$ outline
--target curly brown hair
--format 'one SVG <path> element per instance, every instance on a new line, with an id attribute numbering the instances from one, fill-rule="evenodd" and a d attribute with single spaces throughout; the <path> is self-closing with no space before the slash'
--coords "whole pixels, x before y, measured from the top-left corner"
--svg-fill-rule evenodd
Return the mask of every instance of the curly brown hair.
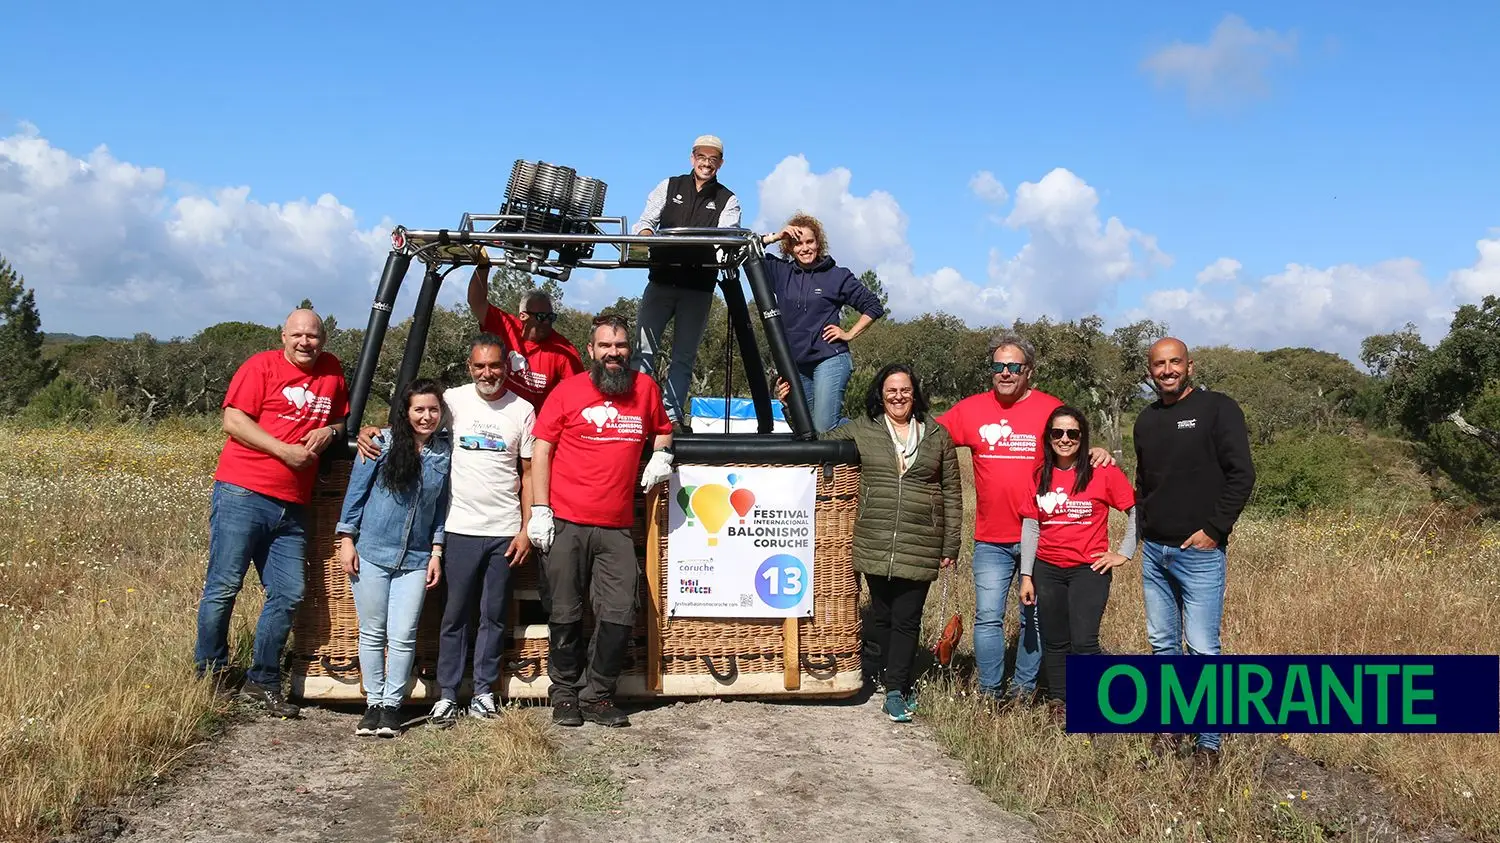
<path id="1" fill-rule="evenodd" d="M 811 230 L 818 245 L 818 255 L 820 259 L 827 256 L 829 251 L 827 238 L 823 227 L 819 220 L 809 214 L 799 211 L 788 220 L 784 227 L 795 226 Z M 790 243 L 784 238 L 779 242 L 781 253 L 785 256 L 794 260 Z"/>

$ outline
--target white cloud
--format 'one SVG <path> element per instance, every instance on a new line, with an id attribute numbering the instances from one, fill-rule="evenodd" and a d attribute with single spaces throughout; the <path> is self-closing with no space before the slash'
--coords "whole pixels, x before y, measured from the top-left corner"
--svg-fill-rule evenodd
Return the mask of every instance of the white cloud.
<path id="1" fill-rule="evenodd" d="M 1190 102 L 1196 105 L 1223 103 L 1265 96 L 1269 88 L 1267 77 L 1275 63 L 1294 60 L 1297 52 L 1296 33 L 1281 34 L 1272 29 L 1254 30 L 1238 15 L 1228 14 L 1218 24 L 1206 43 L 1185 43 L 1177 41 L 1143 60 L 1142 69 L 1151 73 L 1159 86 L 1183 86 Z"/>
<path id="2" fill-rule="evenodd" d="M 849 192 L 853 174 L 845 168 L 835 168 L 823 174 L 814 173 L 805 157 L 798 155 L 784 158 L 759 185 L 759 214 L 753 226 L 758 230 L 774 230 L 799 210 L 817 217 L 824 226 L 834 258 L 855 273 L 874 268 L 888 289 L 892 314 L 901 319 L 939 310 L 962 315 L 976 325 L 999 320 L 1005 300 L 1003 291 L 981 288 L 948 266 L 923 275 L 914 269 L 914 254 L 907 240 L 907 217 L 892 194 L 877 190 L 860 197 Z"/>
<path id="3" fill-rule="evenodd" d="M 992 204 L 1001 205 L 1008 201 L 1009 195 L 1003 184 L 988 169 L 977 173 L 970 179 L 969 186 L 972 192 L 981 199 Z"/>
<path id="4" fill-rule="evenodd" d="M 1449 278 L 1460 303 L 1477 303 L 1487 295 L 1500 295 L 1500 230 L 1495 237 L 1480 240 L 1476 242 L 1476 247 L 1479 252 L 1479 259 L 1473 267 L 1455 271 Z"/>
<path id="5" fill-rule="evenodd" d="M 1221 257 L 1197 273 L 1196 280 L 1200 285 L 1214 284 L 1232 282 L 1237 280 L 1242 267 L 1241 263 L 1233 258 Z"/>
<path id="6" fill-rule="evenodd" d="M 1228 345 L 1266 349 L 1291 346 L 1305 346 L 1337 352 L 1357 361 L 1361 341 L 1368 336 L 1397 329 L 1408 320 L 1416 323 L 1426 337 L 1442 336 L 1451 313 L 1444 296 L 1430 284 L 1417 260 L 1400 258 L 1365 266 L 1346 264 L 1321 269 L 1289 263 L 1283 272 L 1250 283 L 1157 290 L 1146 295 L 1143 306 L 1127 315 L 1128 319 L 1150 318 L 1166 322 L 1174 333 L 1192 345 Z"/>
<path id="7" fill-rule="evenodd" d="M 1008 291 L 1018 315 L 1029 318 L 1044 314 L 1067 319 L 1113 308 L 1116 286 L 1124 280 L 1148 275 L 1153 266 L 1170 266 L 1173 259 L 1158 248 L 1155 237 L 1125 225 L 1118 217 L 1100 220 L 1097 191 L 1067 169 L 1056 168 L 1035 183 L 1027 182 L 1017 187 L 1014 207 L 1005 220 L 1006 226 L 1027 231 L 1029 242 L 1008 259 L 995 249 L 990 254 L 989 275 L 992 282 Z"/>
<path id="8" fill-rule="evenodd" d="M 322 310 L 346 317 L 364 315 L 388 246 L 389 219 L 371 228 L 361 227 L 353 210 L 326 193 L 314 199 L 267 203 L 251 198 L 249 187 L 241 186 L 204 191 L 179 191 L 163 170 L 120 161 L 101 145 L 81 159 L 52 145 L 33 125 L 23 124 L 18 132 L 0 139 L 0 251 L 36 290 L 45 330 L 118 335 L 144 330 L 162 336 L 188 334 L 221 320 L 251 320 L 275 325 L 305 296 Z"/>
<path id="9" fill-rule="evenodd" d="M 1027 232 L 1031 239 L 1016 255 L 1006 258 L 992 250 L 987 283 L 975 283 L 950 266 L 919 273 L 907 236 L 908 219 L 893 195 L 877 189 L 862 197 L 850 193 L 851 173 L 842 167 L 815 174 L 804 156 L 786 157 L 760 185 L 760 214 L 754 226 L 759 230 L 773 229 L 798 210 L 809 212 L 823 221 L 834 257 L 856 273 L 873 268 L 891 291 L 891 309 L 899 319 L 941 310 L 959 316 L 976 327 L 1044 315 L 1068 318 L 1095 312 L 1112 302 L 1116 283 L 1146 273 L 1153 264 L 1170 265 L 1171 259 L 1157 248 L 1155 238 L 1125 226 L 1117 217 L 1102 222 L 1097 213 L 1098 197 L 1094 189 L 1066 169 L 1055 169 L 1036 183 L 1022 183 L 1016 190 L 1014 209 L 1001 223 Z M 981 172 L 970 184 L 1000 188 L 994 175 Z"/>

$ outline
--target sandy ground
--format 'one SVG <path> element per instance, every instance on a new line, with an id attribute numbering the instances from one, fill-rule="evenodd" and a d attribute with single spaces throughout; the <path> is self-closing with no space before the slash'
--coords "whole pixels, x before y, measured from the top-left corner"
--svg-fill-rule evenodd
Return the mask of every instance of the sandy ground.
<path id="1" fill-rule="evenodd" d="M 880 714 L 878 703 L 770 703 L 706 700 L 661 706 L 634 715 L 629 729 L 586 728 L 563 735 L 570 753 L 603 759 L 623 787 L 617 811 L 587 814 L 568 810 L 516 823 L 514 839 L 544 841 L 599 839 L 668 841 L 729 840 L 949 841 L 981 839 L 1000 843 L 1037 840 L 1031 825 L 1005 812 L 965 782 L 960 765 L 945 756 L 921 725 L 892 724 Z"/>
<path id="2" fill-rule="evenodd" d="M 1002 843 L 1037 840 L 1031 825 L 1003 811 L 965 782 L 960 765 L 945 756 L 921 724 L 890 724 L 880 713 L 877 701 L 769 703 L 710 700 L 632 708 L 632 726 L 611 730 L 594 725 L 556 731 L 567 762 L 588 774 L 545 783 L 538 794 L 539 815 L 516 817 L 508 827 L 493 830 L 495 840 L 737 841 L 806 839 L 915 842 L 979 839 Z M 75 841 L 317 841 L 370 843 L 435 839 L 394 821 L 402 790 L 373 750 L 374 739 L 352 738 L 357 712 L 309 708 L 300 721 L 248 719 L 193 755 L 173 779 L 111 811 L 95 814 Z M 531 707 L 523 714 L 545 718 L 551 710 Z"/>

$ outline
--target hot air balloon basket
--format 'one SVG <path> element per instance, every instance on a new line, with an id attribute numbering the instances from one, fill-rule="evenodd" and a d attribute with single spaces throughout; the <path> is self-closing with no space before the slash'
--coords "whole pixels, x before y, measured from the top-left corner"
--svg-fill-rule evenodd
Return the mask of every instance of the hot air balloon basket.
<path id="1" fill-rule="evenodd" d="M 859 582 L 852 565 L 852 532 L 858 510 L 859 470 L 857 465 L 806 466 L 816 471 L 811 617 L 783 619 L 668 617 L 668 547 L 671 505 L 665 484 L 637 497 L 634 537 L 643 572 L 635 631 L 616 693 L 623 698 L 733 696 L 750 697 L 849 697 L 861 690 Z M 304 700 L 357 701 L 363 699 L 358 656 L 358 621 L 347 577 L 338 564 L 334 535 L 351 464 L 339 460 L 320 473 L 308 511 L 305 597 L 296 614 L 286 660 L 294 695 Z M 540 593 L 536 558 L 513 570 L 499 692 L 504 699 L 546 700 L 548 687 L 548 629 Z M 408 692 L 412 701 L 435 699 L 439 623 L 445 603 L 445 588 L 428 591 L 419 626 L 414 673 Z M 592 628 L 593 618 L 586 612 L 585 629 Z"/>

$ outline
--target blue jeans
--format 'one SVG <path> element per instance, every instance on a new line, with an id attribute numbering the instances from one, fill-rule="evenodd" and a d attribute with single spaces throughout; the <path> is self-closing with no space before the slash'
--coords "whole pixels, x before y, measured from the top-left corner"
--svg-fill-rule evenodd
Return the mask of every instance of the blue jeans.
<path id="1" fill-rule="evenodd" d="M 976 604 L 976 617 L 973 633 L 975 655 L 979 676 L 980 693 L 998 696 L 1002 685 L 1006 644 L 1004 626 L 1004 608 L 1013 582 L 1020 584 L 1020 543 L 1005 544 L 975 541 L 973 558 Z M 1041 665 L 1043 648 L 1035 606 L 1019 605 L 1021 626 L 1014 673 L 1011 680 L 1011 694 L 1029 694 L 1035 691 Z"/>
<path id="2" fill-rule="evenodd" d="M 305 538 L 302 505 L 281 501 L 230 483 L 215 481 L 211 503 L 209 556 L 204 587 L 198 610 L 195 664 L 199 673 L 224 668 L 228 663 L 228 631 L 235 602 L 250 564 L 254 565 L 267 596 L 255 630 L 252 664 L 245 678 L 258 685 L 279 689 L 281 655 L 291 629 L 293 617 L 304 593 Z"/>
<path id="3" fill-rule="evenodd" d="M 392 570 L 361 559 L 358 572 L 349 578 L 359 623 L 359 661 L 367 705 L 397 708 L 402 704 L 412 668 L 419 619 L 425 596 L 426 568 Z"/>
<path id="4" fill-rule="evenodd" d="M 804 393 L 808 400 L 815 432 L 821 434 L 848 421 L 843 415 L 843 410 L 845 391 L 852 374 L 852 356 L 848 353 L 841 353 L 812 364 L 799 365 L 799 373 Z"/>
<path id="5" fill-rule="evenodd" d="M 661 345 L 661 336 L 670 320 L 674 326 L 671 359 L 663 392 L 664 405 L 668 416 L 675 422 L 685 422 L 688 395 L 694 364 L 708 321 L 714 296 L 713 290 L 701 291 L 648 282 L 641 298 L 637 313 L 637 333 L 631 367 L 653 377 L 657 369 L 656 357 Z"/>
<path id="6" fill-rule="evenodd" d="M 1144 540 L 1143 545 L 1142 570 L 1148 641 L 1155 655 L 1183 655 L 1185 642 L 1187 655 L 1219 655 L 1221 625 L 1226 585 L 1227 559 L 1223 547 L 1210 550 L 1186 549 Z M 1209 749 L 1219 749 L 1221 736 L 1216 733 L 1199 733 L 1196 744 Z"/>

